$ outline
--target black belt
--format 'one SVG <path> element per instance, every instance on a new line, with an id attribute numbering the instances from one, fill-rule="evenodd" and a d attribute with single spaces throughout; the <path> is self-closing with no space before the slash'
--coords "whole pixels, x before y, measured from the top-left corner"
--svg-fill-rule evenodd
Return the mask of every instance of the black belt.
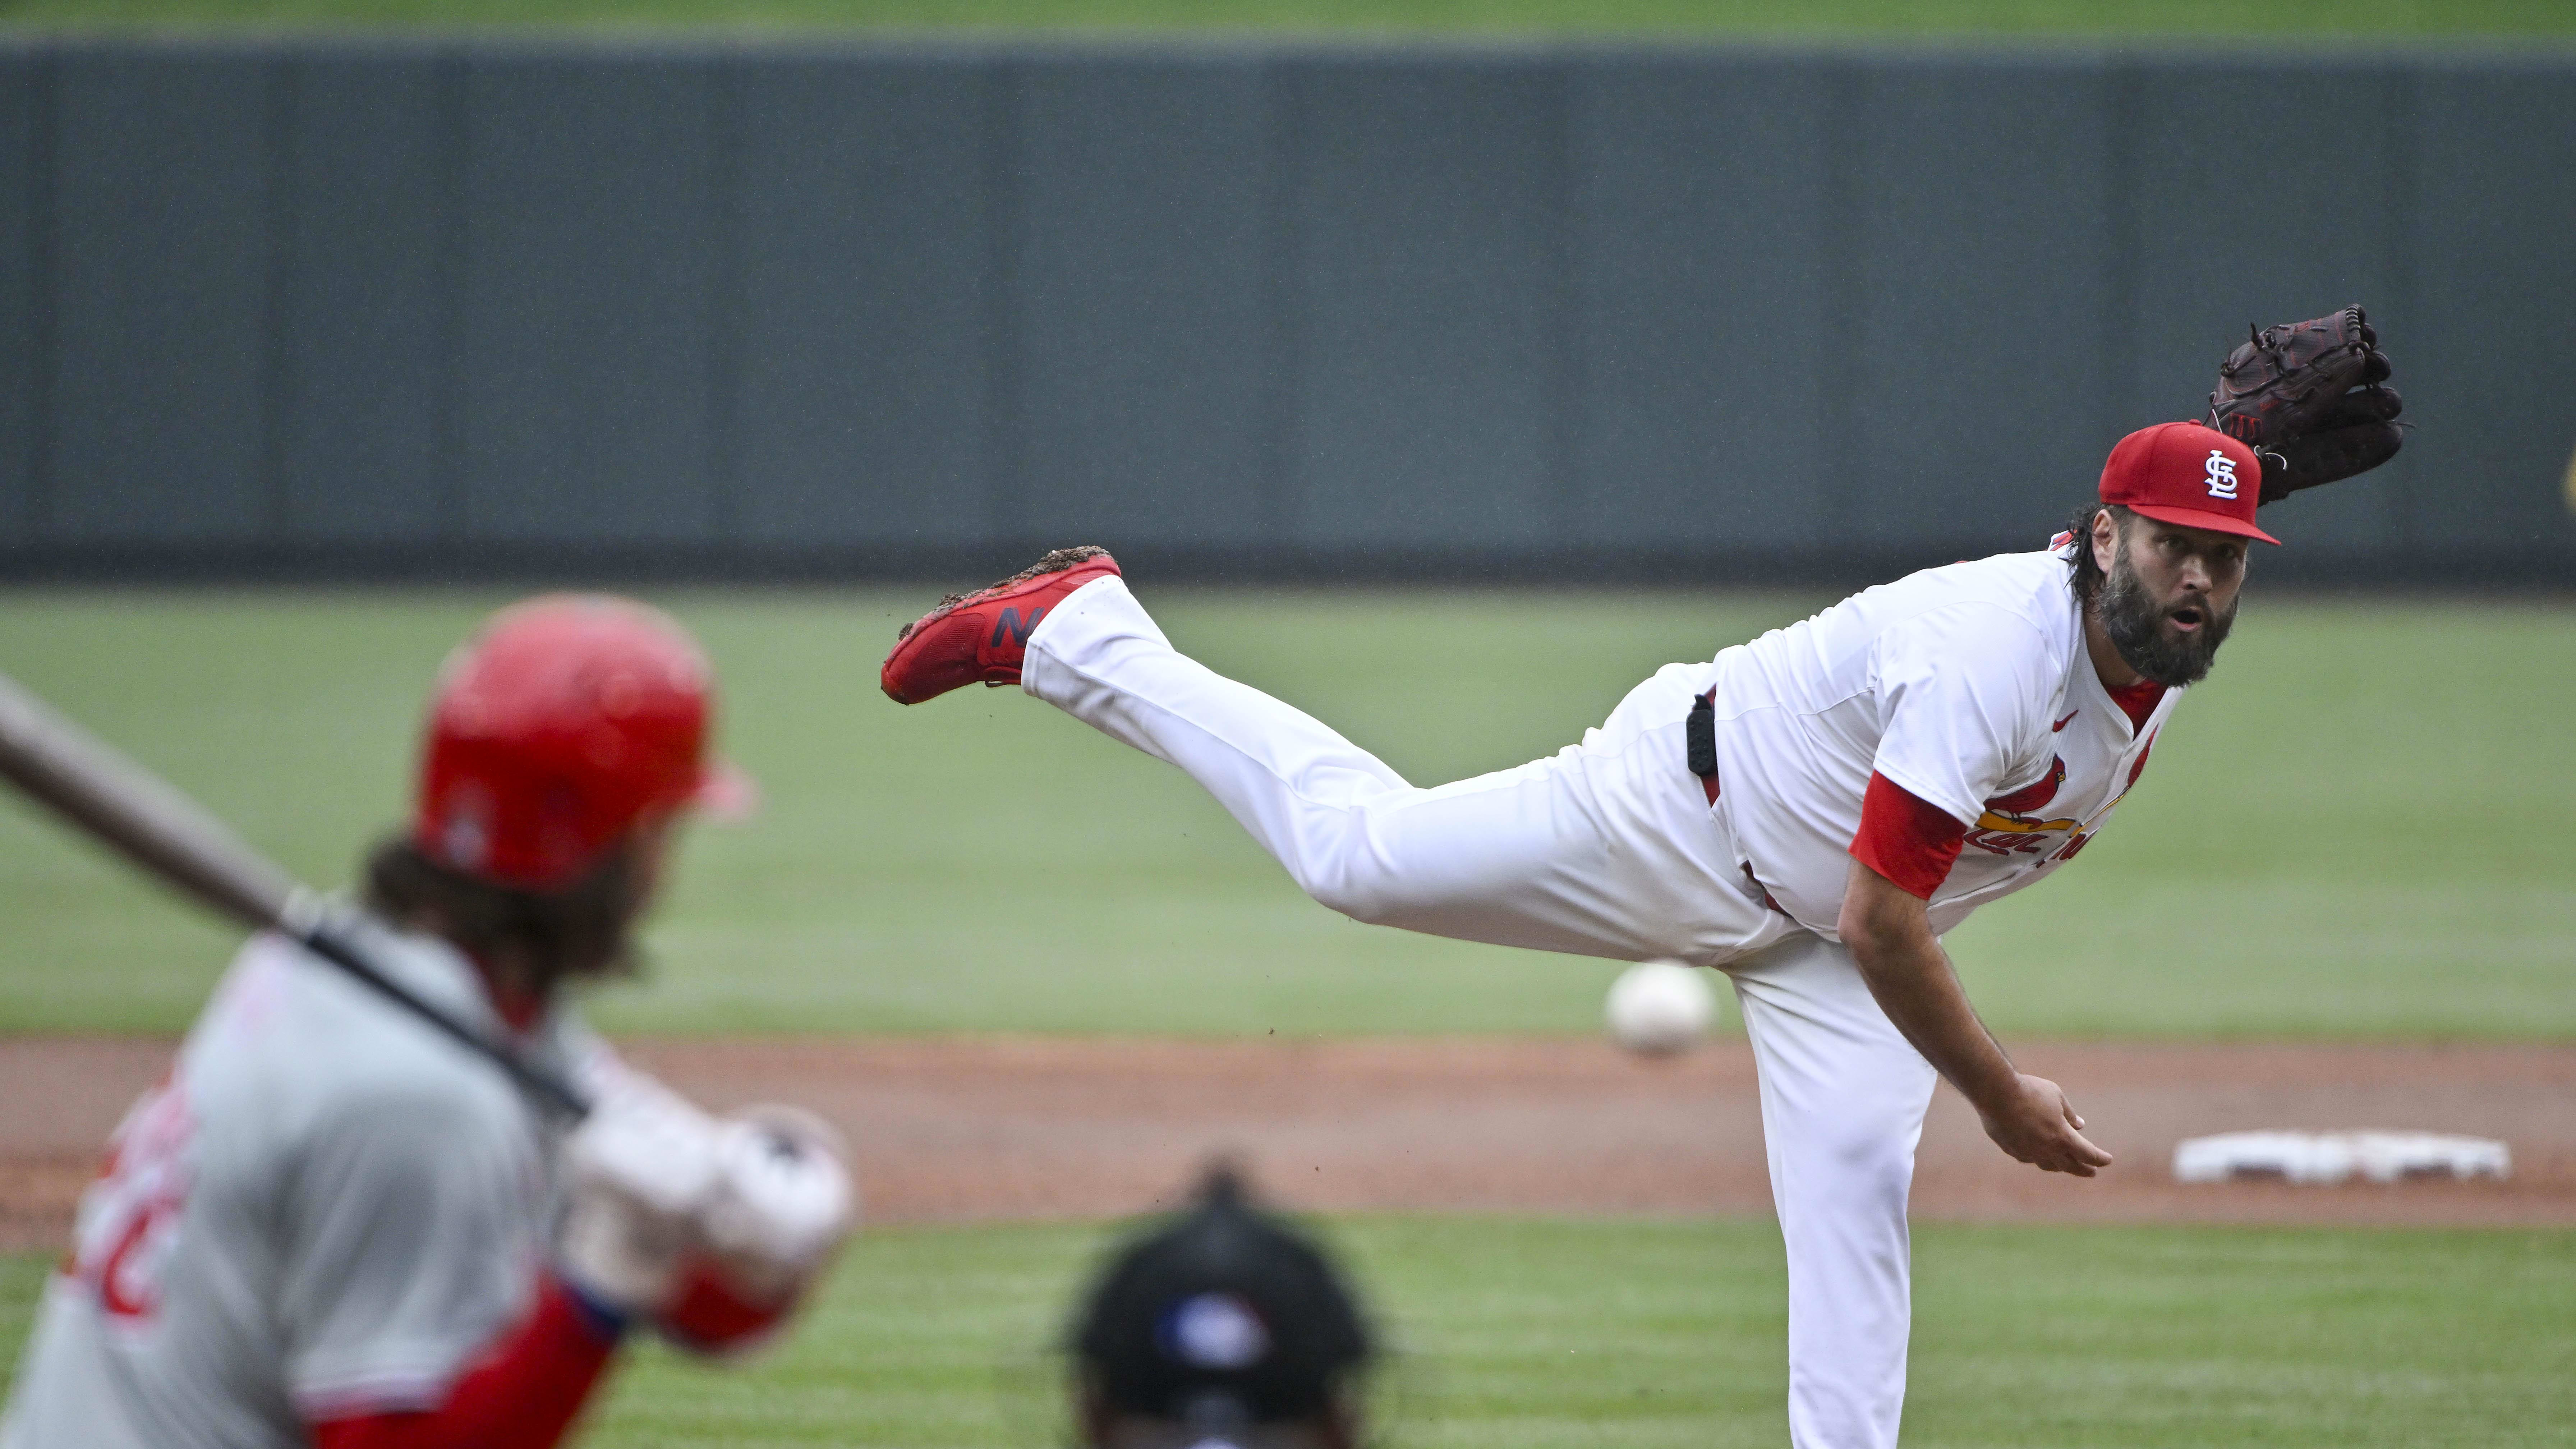
<path id="1" fill-rule="evenodd" d="M 1695 699 L 1686 719 L 1686 761 L 1689 771 L 1701 779 L 1708 803 L 1713 806 L 1721 794 L 1714 734 L 1713 688 Z"/>
<path id="2" fill-rule="evenodd" d="M 1721 794 L 1715 743 L 1713 688 L 1695 699 L 1686 718 L 1686 763 L 1689 770 L 1701 779 L 1708 804 L 1713 807 Z M 1760 882 L 1748 862 L 1741 867 L 1747 882 L 1761 897 L 1766 908 L 1786 917 L 1787 913 Z"/>

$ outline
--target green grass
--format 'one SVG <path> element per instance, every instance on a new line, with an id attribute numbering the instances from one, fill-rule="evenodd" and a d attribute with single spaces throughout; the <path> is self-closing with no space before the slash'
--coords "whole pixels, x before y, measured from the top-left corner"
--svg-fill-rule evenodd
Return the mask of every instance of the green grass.
<path id="1" fill-rule="evenodd" d="M 2576 1296 L 2576 1233 L 1931 1226 L 1917 1229 L 1918 1311 L 1905 1442 L 1913 1449 L 2222 1449 L 2409 1449 L 2559 1445 L 2576 1416 L 2576 1342 L 2565 1309 Z M 1780 1245 L 1769 1223 L 1451 1218 L 1361 1218 L 1327 1224 L 1403 1352 L 1377 1397 L 1389 1441 L 1400 1449 L 1606 1449 L 1610 1446 L 1775 1446 L 1785 1441 Z M 799 1334 L 743 1369 L 717 1373 L 656 1350 L 634 1355 L 585 1441 L 595 1449 L 833 1445 L 938 1449 L 1059 1443 L 1052 1336 L 1104 1236 L 1096 1225 L 883 1230 L 863 1235 Z M 15 1355 L 44 1262 L 0 1259 L 0 1353 Z"/>
<path id="2" fill-rule="evenodd" d="M 614 1030 L 1031 1031 L 1184 1033 L 1577 1032 L 1593 1030 L 1609 964 L 1440 941 L 1354 924 L 1310 903 L 1187 778 L 1016 693 L 975 690 L 907 711 L 876 693 L 881 649 L 932 591 L 682 593 L 666 599 L 703 635 L 726 682 L 725 748 L 763 780 L 768 806 L 749 826 L 694 831 L 654 940 L 655 979 L 604 993 L 595 1014 Z M 2256 596 L 2214 677 L 2183 706 L 2132 801 L 2076 866 L 1971 920 L 1951 941 L 1982 1009 L 2007 1034 L 2576 1038 L 2576 844 L 2562 762 L 2576 751 L 2576 608 L 2565 604 L 2333 603 Z M 180 783 L 309 880 L 341 882 L 362 843 L 399 818 L 418 703 L 442 655 L 495 599 L 454 594 L 0 592 L 0 666 Z M 1819 599 L 1686 593 L 1203 592 L 1143 587 L 1177 644 L 1320 715 L 1421 783 L 1513 765 L 1570 741 L 1662 661 L 1698 657 L 1810 610 Z M 230 950 L 231 937 L 10 799 L 0 813 L 0 1030 L 175 1030 L 186 1023 Z"/>
<path id="3" fill-rule="evenodd" d="M 2576 15 L 2563 0 L 2013 0 L 1654 0 L 1114 0 L 5 0 L 3 0 L 0 21 L 38 25 L 433 24 L 585 24 L 1099 31 L 1261 31 L 1300 34 L 1636 35 L 1698 37 L 1864 34 L 1895 35 L 2411 37 L 2568 35 L 2576 32 Z"/>

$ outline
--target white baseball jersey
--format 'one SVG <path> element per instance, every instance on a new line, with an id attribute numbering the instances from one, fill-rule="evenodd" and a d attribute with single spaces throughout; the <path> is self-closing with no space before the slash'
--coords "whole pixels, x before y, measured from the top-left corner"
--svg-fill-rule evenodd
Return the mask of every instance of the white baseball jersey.
<path id="1" fill-rule="evenodd" d="M 2046 551 L 2000 555 L 1924 571 L 1862 592 L 1806 620 L 1719 654 L 1714 699 L 1722 815 L 1742 862 L 1799 925 L 1834 940 L 1864 794 L 1873 770 L 1969 827 L 1961 856 L 1928 905 L 1932 929 L 1946 934 L 1979 906 L 2034 883 L 2077 853 L 2137 779 L 2154 738 L 2182 691 L 2168 689 L 2142 729 L 2110 698 L 2088 655 L 2066 554 Z"/>
<path id="2" fill-rule="evenodd" d="M 182 1047 L 170 1075 L 134 1107 L 112 1142 L 109 1162 L 80 1205 L 70 1268 L 51 1281 L 0 1432 L 0 1449 L 303 1449 L 308 1420 L 436 1406 L 471 1357 L 526 1308 L 553 1211 L 552 1134 L 498 1070 L 286 940 L 263 935 L 245 946 Z M 389 974 L 470 1025 L 499 1027 L 471 966 L 443 942 L 369 930 Z M 530 1044 L 540 1061 L 598 1069 L 600 1046 L 559 1011 Z"/>

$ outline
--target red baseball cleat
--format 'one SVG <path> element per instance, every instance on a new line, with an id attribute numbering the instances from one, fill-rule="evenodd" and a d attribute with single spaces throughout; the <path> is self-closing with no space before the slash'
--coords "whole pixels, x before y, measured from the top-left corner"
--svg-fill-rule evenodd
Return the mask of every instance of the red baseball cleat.
<path id="1" fill-rule="evenodd" d="M 1106 550 L 1092 545 L 1052 550 L 1030 568 L 979 591 L 946 597 L 935 609 L 899 632 L 897 645 L 881 667 L 881 686 L 888 697 L 902 704 L 918 703 L 978 681 L 992 687 L 1019 682 L 1028 636 L 1041 619 L 1065 596 L 1096 578 L 1119 575 L 1120 568 Z"/>

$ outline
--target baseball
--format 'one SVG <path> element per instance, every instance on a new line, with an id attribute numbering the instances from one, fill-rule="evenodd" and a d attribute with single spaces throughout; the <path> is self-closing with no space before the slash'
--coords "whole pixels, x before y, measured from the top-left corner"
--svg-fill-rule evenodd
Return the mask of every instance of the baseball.
<path id="1" fill-rule="evenodd" d="M 1667 959 L 1640 963 L 1623 972 L 1611 986 L 1604 1010 L 1612 1039 L 1634 1053 L 1652 1056 L 1672 1055 L 1693 1048 L 1715 1019 L 1718 1004 L 1704 972 Z"/>

